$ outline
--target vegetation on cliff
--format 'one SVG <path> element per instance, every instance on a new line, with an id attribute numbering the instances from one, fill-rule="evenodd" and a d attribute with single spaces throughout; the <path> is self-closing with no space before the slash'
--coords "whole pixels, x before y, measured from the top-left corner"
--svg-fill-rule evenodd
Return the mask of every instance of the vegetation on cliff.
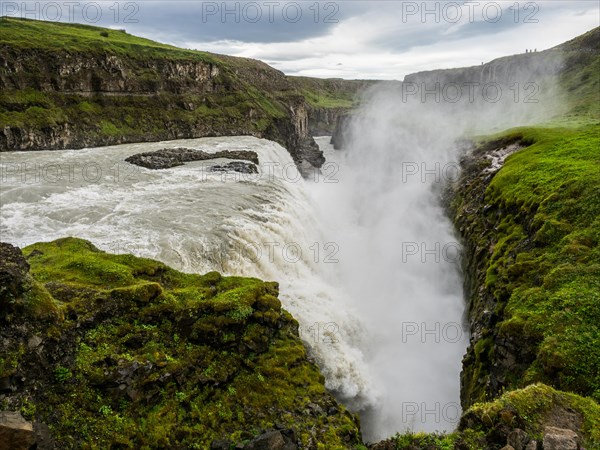
<path id="1" fill-rule="evenodd" d="M 459 189 L 454 205 L 456 221 L 468 247 L 468 271 L 472 274 L 469 311 L 476 339 L 465 361 L 463 375 L 463 403 L 467 404 L 492 398 L 504 391 L 539 381 L 561 389 L 587 395 L 600 401 L 600 329 L 600 195 L 600 173 L 599 169 L 600 125 L 591 124 L 575 127 L 545 127 L 516 129 L 482 144 L 474 153 L 482 154 L 513 142 L 528 143 L 527 147 L 509 157 L 500 171 L 492 177 L 481 170 L 489 164 L 488 160 L 478 160 L 477 167 L 468 167 L 462 181 L 467 185 Z"/>
<path id="2" fill-rule="evenodd" d="M 361 443 L 356 419 L 325 390 L 318 368 L 307 360 L 305 348 L 298 337 L 298 323 L 280 306 L 277 284 L 248 278 L 222 277 L 214 271 L 203 276 L 180 273 L 156 261 L 129 256 L 103 253 L 88 242 L 70 237 L 50 243 L 36 244 L 24 249 L 25 260 L 18 249 L 2 244 L 0 315 L 2 331 L 0 370 L 0 385 L 4 393 L 0 408 L 20 411 L 26 419 L 47 425 L 58 448 L 208 448 L 216 441 L 224 448 L 246 443 L 266 430 L 279 429 L 297 437 L 300 448 L 347 448 Z"/>
<path id="3" fill-rule="evenodd" d="M 328 135 L 333 135 L 338 126 L 338 121 L 346 114 L 359 105 L 363 92 L 378 81 L 368 80 L 322 79 L 294 76 L 289 76 L 289 80 L 305 98 L 308 106 L 309 130 L 313 136 Z"/>
<path id="4" fill-rule="evenodd" d="M 360 92 L 377 82 L 368 80 L 319 79 L 307 77 L 292 76 L 288 78 L 292 84 L 294 84 L 305 97 L 309 105 L 313 108 L 335 108 L 350 109 L 358 106 Z"/>

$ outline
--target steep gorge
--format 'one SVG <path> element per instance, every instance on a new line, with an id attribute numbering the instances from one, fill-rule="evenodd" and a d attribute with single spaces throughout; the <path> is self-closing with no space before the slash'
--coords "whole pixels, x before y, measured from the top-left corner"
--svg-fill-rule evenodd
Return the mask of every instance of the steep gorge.
<path id="1" fill-rule="evenodd" d="M 598 201 L 599 95 L 600 29 L 596 29 L 548 51 L 502 58 L 480 66 L 412 74 L 386 92 L 399 96 L 417 89 L 412 98 L 415 103 L 433 102 L 436 110 L 453 109 L 442 99 L 421 96 L 423 87 L 435 92 L 436 87 L 479 83 L 475 94 L 481 98 L 454 112 L 465 123 L 475 122 L 457 142 L 447 141 L 447 147 L 461 146 L 461 177 L 451 180 L 443 198 L 463 244 L 463 266 L 467 312 L 471 335 L 461 374 L 461 403 L 465 412 L 453 444 L 462 449 L 463 432 L 479 428 L 485 433 L 485 444 L 476 448 L 508 448 L 578 448 L 584 438 L 593 449 L 599 442 L 598 432 L 591 432 L 600 419 L 597 407 L 600 378 L 597 328 L 599 279 Z M 333 142 L 351 152 L 363 152 L 367 145 L 355 146 L 362 116 L 370 114 L 360 109 L 339 121 Z M 509 89 L 512 84 L 533 83 L 545 105 L 541 116 L 529 105 L 518 105 Z M 388 442 L 377 448 L 444 448 L 444 441 L 431 436 L 412 439 L 409 435 Z M 583 433 L 582 413 L 552 403 L 576 394 L 584 397 L 592 408 L 588 412 L 593 426 Z M 508 101 L 491 114 L 481 96 L 485 84 L 496 84 L 511 94 Z M 579 444 L 563 442 L 551 447 L 553 428 L 567 429 L 578 434 Z M 431 110 L 420 118 L 439 125 L 441 135 L 463 123 L 437 117 Z M 516 444 L 512 437 L 528 428 L 528 441 Z M 529 396 L 533 392 L 548 398 L 549 403 Z M 521 405 L 530 411 L 517 411 Z"/>

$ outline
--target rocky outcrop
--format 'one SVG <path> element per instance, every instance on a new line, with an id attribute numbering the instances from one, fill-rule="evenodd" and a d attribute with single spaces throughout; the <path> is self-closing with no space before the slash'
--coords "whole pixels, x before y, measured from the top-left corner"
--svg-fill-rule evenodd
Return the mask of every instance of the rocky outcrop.
<path id="1" fill-rule="evenodd" d="M 331 138 L 330 142 L 336 150 L 342 149 L 346 148 L 349 143 L 350 139 L 350 128 L 352 120 L 352 114 L 346 113 L 337 117 L 335 128 Z"/>
<path id="2" fill-rule="evenodd" d="M 309 131 L 312 136 L 329 136 L 333 134 L 340 116 L 347 114 L 352 109 L 349 107 L 342 107 L 322 108 L 309 106 L 308 112 L 309 124 Z"/>
<path id="3" fill-rule="evenodd" d="M 293 429 L 278 429 L 276 430 L 267 431 L 257 436 L 245 445 L 236 447 L 244 450 L 298 450 L 298 439 L 296 433 Z M 228 450 L 235 446 L 234 442 L 220 440 L 222 441 L 212 441 L 210 449 L 213 450 Z"/>
<path id="4" fill-rule="evenodd" d="M 258 156 L 256 152 L 239 150 L 235 151 L 224 150 L 213 153 L 209 153 L 199 150 L 184 148 L 171 148 L 151 152 L 135 154 L 125 159 L 126 162 L 153 170 L 164 169 L 173 167 L 183 165 L 187 162 L 208 160 L 222 158 L 227 159 L 244 160 L 253 163 L 254 165 L 259 164 Z"/>
<path id="5" fill-rule="evenodd" d="M 97 93 L 117 95 L 151 95 L 160 91 L 177 93 L 200 94 L 219 91 L 221 79 L 221 70 L 217 62 L 182 60 L 172 60 L 160 58 L 141 58 L 135 61 L 113 54 L 100 52 L 93 55 L 84 55 L 80 53 L 62 52 L 54 54 L 41 50 L 24 52 L 5 45 L 0 54 L 0 88 L 6 91 L 32 89 L 42 92 L 65 92 L 90 96 Z"/>
<path id="6" fill-rule="evenodd" d="M 36 438 L 33 429 L 33 424 L 23 419 L 20 413 L 8 411 L 0 411 L 0 449 L 23 450 L 30 450 L 36 442 Z"/>
<path id="7" fill-rule="evenodd" d="M 29 265 L 23 256 L 20 249 L 7 243 L 0 243 L 0 320 L 6 315 L 12 312 L 14 306 L 17 301 L 30 286 L 29 269 Z"/>
<path id="8" fill-rule="evenodd" d="M 578 450 L 581 448 L 579 444 L 579 437 L 577 433 L 569 429 L 565 429 L 553 427 L 546 427 L 544 431 L 543 446 L 543 450 Z"/>
<path id="9" fill-rule="evenodd" d="M 465 155 L 461 161 L 462 172 L 460 179 L 452 187 L 453 192 L 448 192 L 448 204 L 452 204 L 450 213 L 463 240 L 463 265 L 465 296 L 468 300 L 468 317 L 470 329 L 470 343 L 463 361 L 463 369 L 461 375 L 461 403 L 465 408 L 478 401 L 496 397 L 507 387 L 508 377 L 516 373 L 523 373 L 535 358 L 535 343 L 529 341 L 522 336 L 514 339 L 499 335 L 498 323 L 503 319 L 500 313 L 503 309 L 495 292 L 486 288 L 486 279 L 489 260 L 496 242 L 489 242 L 482 237 L 492 238 L 490 231 L 497 227 L 503 216 L 510 212 L 498 213 L 489 221 L 476 212 L 490 207 L 485 203 L 485 193 L 494 175 L 500 168 L 503 160 L 497 155 L 507 155 L 531 144 L 517 135 L 511 138 L 490 141 L 477 147 L 465 142 L 463 149 Z M 493 353 L 488 350 L 493 346 Z"/>
<path id="10" fill-rule="evenodd" d="M 234 161 L 223 165 L 214 165 L 209 167 L 209 171 L 214 172 L 234 172 L 246 174 L 257 174 L 258 170 L 255 164 L 238 161 Z"/>
<path id="11" fill-rule="evenodd" d="M 11 262 L 0 261 L 3 286 L 19 286 L 26 272 L 32 283 L 14 299 L 23 306 L 11 315 L 0 317 L 0 379 L 4 388 L 0 394 L 2 408 L 23 413 L 24 420 L 13 413 L 0 415 L 0 448 L 29 448 L 35 441 L 40 449 L 66 449 L 87 447 L 184 448 L 310 449 L 323 448 L 355 448 L 361 441 L 356 417 L 345 410 L 325 388 L 317 367 L 309 361 L 298 333 L 298 323 L 280 306 L 277 284 L 236 277 L 227 279 L 214 271 L 203 276 L 180 273 L 156 261 L 101 252 L 90 243 L 68 237 L 51 243 L 37 244 L 21 252 L 8 246 Z"/>

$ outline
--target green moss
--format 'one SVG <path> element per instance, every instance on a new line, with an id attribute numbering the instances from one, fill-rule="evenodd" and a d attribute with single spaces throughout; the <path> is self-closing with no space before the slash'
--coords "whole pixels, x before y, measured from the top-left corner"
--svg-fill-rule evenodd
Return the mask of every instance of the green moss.
<path id="1" fill-rule="evenodd" d="M 458 226 L 465 232 L 468 244 L 478 252 L 471 268 L 474 285 L 470 306 L 471 314 L 478 317 L 486 310 L 494 315 L 495 323 L 471 351 L 463 373 L 463 397 L 467 402 L 492 398 L 499 393 L 488 385 L 490 368 L 499 362 L 495 347 L 499 341 L 520 346 L 517 364 L 504 375 L 504 388 L 512 389 L 536 382 L 544 382 L 562 390 L 576 392 L 600 400 L 600 355 L 593 349 L 600 348 L 600 242 L 600 175 L 599 166 L 600 124 L 587 122 L 582 125 L 548 126 L 510 130 L 479 144 L 479 151 L 500 147 L 517 141 L 530 146 L 511 155 L 487 185 L 472 182 L 455 199 L 453 208 Z M 486 212 L 468 215 L 466 211 L 485 207 Z M 468 189 L 485 189 L 483 197 L 479 196 Z"/>
<path id="2" fill-rule="evenodd" d="M 522 389 L 508 392 L 492 402 L 475 404 L 465 412 L 460 424 L 463 428 L 468 427 L 476 431 L 485 432 L 490 430 L 500 423 L 503 423 L 514 428 L 521 428 L 532 436 L 541 436 L 543 428 L 550 416 L 570 412 L 580 415 L 583 424 L 582 431 L 586 441 L 583 446 L 589 445 L 593 448 L 600 443 L 600 405 L 590 398 L 585 398 L 572 393 L 562 392 L 543 384 L 535 384 Z"/>
<path id="3" fill-rule="evenodd" d="M 542 384 L 534 384 L 525 388 L 508 392 L 493 401 L 473 404 L 463 415 L 457 431 L 448 434 L 430 433 L 409 433 L 395 435 L 389 442 L 398 450 L 407 450 L 417 448 L 442 450 L 459 448 L 473 450 L 479 450 L 483 448 L 502 448 L 506 443 L 506 435 L 510 430 L 518 428 L 524 431 L 531 437 L 538 440 L 542 437 L 545 425 L 553 426 L 558 416 L 570 417 L 575 421 L 573 427 L 580 421 L 584 448 L 595 448 L 600 442 L 600 405 L 593 400 L 570 393 L 559 391 Z"/>
<path id="4" fill-rule="evenodd" d="M 22 344 L 8 351 L 3 353 L 0 357 L 0 378 L 4 378 L 9 377 L 15 374 L 18 367 L 20 363 L 22 357 L 25 353 L 25 346 Z"/>
<path id="5" fill-rule="evenodd" d="M 14 340 L 0 360 L 0 376 L 27 374 L 24 388 L 10 396 L 10 401 L 20 406 L 30 419 L 48 424 L 58 445 L 62 448 L 208 448 L 214 439 L 227 439 L 234 445 L 248 440 L 277 423 L 301 431 L 309 430 L 302 444 L 318 443 L 327 448 L 345 448 L 360 443 L 357 421 L 325 391 L 323 378 L 315 365 L 308 362 L 305 349 L 297 334 L 297 323 L 283 310 L 277 297 L 277 285 L 250 278 L 224 277 L 215 272 L 200 276 L 178 272 L 158 262 L 126 255 L 112 255 L 100 251 L 88 242 L 66 237 L 51 243 L 35 244 L 23 250 L 30 264 L 33 281 L 41 288 L 29 292 L 33 303 L 38 296 L 51 300 L 59 314 L 49 320 L 42 314 L 15 316 L 5 334 L 11 336 L 22 328 L 43 337 L 45 353 L 53 356 L 50 370 L 35 370 L 35 352 L 25 352 L 25 341 Z M 334 406 L 340 412 L 332 415 L 312 411 L 308 404 L 319 404 L 324 412 Z"/>

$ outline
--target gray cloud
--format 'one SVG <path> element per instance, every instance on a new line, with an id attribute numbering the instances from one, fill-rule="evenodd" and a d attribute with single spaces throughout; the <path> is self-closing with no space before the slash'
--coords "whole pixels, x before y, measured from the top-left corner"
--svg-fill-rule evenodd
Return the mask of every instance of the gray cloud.
<path id="1" fill-rule="evenodd" d="M 288 73 L 346 77 L 377 76 L 397 78 L 410 71 L 427 68 L 477 64 L 502 55 L 521 52 L 526 48 L 548 48 L 598 25 L 599 3 L 590 1 L 493 2 L 481 0 L 467 13 L 464 2 L 443 1 L 435 2 L 411 1 L 263 1 L 217 2 L 181 1 L 93 2 L 83 0 L 68 14 L 62 2 L 0 2 L 3 13 L 32 18 L 75 22 L 126 29 L 130 33 L 179 46 L 261 59 Z M 62 16 L 57 18 L 51 4 L 63 6 Z M 456 5 L 463 5 L 460 20 L 456 19 Z M 97 8 L 99 4 L 101 16 L 95 17 Z M 502 14 L 496 22 L 499 7 Z"/>

